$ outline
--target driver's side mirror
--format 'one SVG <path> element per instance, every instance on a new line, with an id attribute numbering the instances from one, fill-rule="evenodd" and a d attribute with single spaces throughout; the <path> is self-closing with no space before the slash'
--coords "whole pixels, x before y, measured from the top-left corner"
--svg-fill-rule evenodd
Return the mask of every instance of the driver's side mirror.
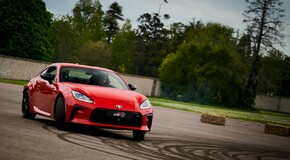
<path id="1" fill-rule="evenodd" d="M 47 73 L 43 74 L 41 74 L 40 77 L 44 79 L 45 80 L 46 80 L 50 83 L 52 83 L 52 81 L 54 78 L 55 77 L 51 74 Z"/>
<path id="2" fill-rule="evenodd" d="M 136 86 L 132 84 L 128 84 L 128 85 L 130 89 L 130 90 L 134 91 L 138 88 Z"/>

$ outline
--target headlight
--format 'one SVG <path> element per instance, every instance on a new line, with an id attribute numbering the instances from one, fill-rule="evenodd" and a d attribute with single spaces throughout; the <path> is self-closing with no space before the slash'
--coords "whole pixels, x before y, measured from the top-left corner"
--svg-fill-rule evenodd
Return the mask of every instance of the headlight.
<path id="1" fill-rule="evenodd" d="M 147 99 L 145 101 L 144 100 L 140 106 L 140 109 L 147 109 L 151 107 L 150 101 Z"/>
<path id="2" fill-rule="evenodd" d="M 81 93 L 76 91 L 72 91 L 72 93 L 75 99 L 79 100 L 80 101 L 91 103 L 93 103 L 93 100 L 91 99 L 87 96 Z"/>

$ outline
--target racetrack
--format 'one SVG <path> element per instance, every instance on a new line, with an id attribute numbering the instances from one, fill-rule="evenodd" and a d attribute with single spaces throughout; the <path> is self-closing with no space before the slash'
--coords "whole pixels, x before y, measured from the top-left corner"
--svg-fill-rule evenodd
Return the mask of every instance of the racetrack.
<path id="1" fill-rule="evenodd" d="M 243 159 L 247 160 L 254 159 L 268 160 L 275 159 L 290 159 L 290 137 L 286 137 L 264 134 L 264 125 L 256 123 L 227 119 L 226 126 L 219 126 L 202 123 L 200 121 L 200 115 L 183 111 L 154 107 L 154 117 L 152 131 L 145 136 L 145 141 L 139 142 L 133 141 L 131 131 L 114 130 L 93 128 L 92 127 L 76 126 L 71 127 L 69 131 L 60 131 L 56 129 L 54 121 L 37 115 L 36 120 L 29 120 L 22 118 L 21 113 L 22 86 L 2 83 L 0 83 L 0 159 L 38 159 L 132 159 L 214 159 L 212 160 L 221 159 L 225 160 L 230 159 Z"/>

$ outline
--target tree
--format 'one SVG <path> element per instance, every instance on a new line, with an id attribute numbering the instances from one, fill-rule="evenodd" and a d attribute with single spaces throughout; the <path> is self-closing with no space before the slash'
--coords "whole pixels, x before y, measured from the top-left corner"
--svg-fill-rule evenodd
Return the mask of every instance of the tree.
<path id="1" fill-rule="evenodd" d="M 193 40 L 198 43 L 201 44 L 210 42 L 212 46 L 226 45 L 230 45 L 231 47 L 234 43 L 234 40 L 233 35 L 234 31 L 233 28 L 231 28 L 227 26 L 222 25 L 218 23 L 209 23 L 206 25 L 205 25 L 202 23 L 197 23 L 197 24 L 193 26 L 187 31 L 186 35 L 185 40 L 189 42 L 189 41 L 193 41 Z"/>
<path id="2" fill-rule="evenodd" d="M 183 43 L 185 36 L 186 32 L 185 34 L 185 27 L 187 26 L 182 23 L 180 21 L 179 23 L 175 23 L 171 24 L 169 34 L 170 39 L 169 42 L 170 51 L 169 53 L 175 52 L 176 51 L 178 46 Z"/>
<path id="3" fill-rule="evenodd" d="M 244 94 L 244 90 L 243 86 L 246 73 L 245 65 L 242 63 L 240 54 L 237 51 L 232 37 L 233 29 L 216 23 L 209 23 L 204 26 L 192 27 L 188 32 L 184 42 L 179 46 L 176 52 L 168 55 L 164 60 L 159 69 L 161 79 L 163 83 L 163 88 L 165 92 L 165 96 L 177 97 L 182 100 L 188 101 L 192 101 L 209 104 L 220 104 L 228 106 L 243 107 L 248 107 L 248 102 L 247 98 Z"/>
<path id="4" fill-rule="evenodd" d="M 269 55 L 270 56 L 262 57 L 261 60 L 261 68 L 258 77 L 259 83 L 257 87 L 257 93 L 262 94 L 281 96 L 289 97 L 290 95 L 290 62 L 282 52 L 278 50 L 272 50 Z"/>
<path id="5" fill-rule="evenodd" d="M 105 35 L 105 33 L 103 27 L 103 23 L 102 21 L 104 13 L 102 10 L 102 6 L 99 1 L 100 0 L 79 0 L 76 4 L 73 10 L 73 23 L 74 27 L 79 34 L 82 35 L 78 38 L 82 38 L 79 40 L 85 42 L 90 40 L 95 41 L 103 40 Z"/>
<path id="6" fill-rule="evenodd" d="M 247 59 L 251 57 L 252 56 L 252 52 L 251 39 L 250 35 L 246 34 L 243 34 L 239 40 L 237 46 L 239 52 Z"/>
<path id="7" fill-rule="evenodd" d="M 136 49 L 135 61 L 137 68 L 137 74 L 139 74 L 149 76 L 158 77 L 158 71 L 157 71 L 159 66 L 162 62 L 162 59 L 165 58 L 168 52 L 167 53 L 168 46 L 167 48 L 168 36 L 169 32 L 164 26 L 163 22 L 161 21 L 161 17 L 159 14 L 155 13 L 152 14 L 146 13 L 137 18 L 140 25 L 139 24 L 136 32 L 137 36 L 136 43 L 137 51 Z M 169 19 L 169 15 L 166 14 L 162 17 L 165 19 Z"/>
<path id="8" fill-rule="evenodd" d="M 55 54 L 54 61 L 68 62 L 72 62 L 88 64 L 93 64 L 94 59 L 98 64 L 104 65 L 94 58 L 88 59 L 81 57 L 90 57 L 88 56 L 96 57 L 100 53 L 92 48 L 99 48 L 107 51 L 106 47 L 100 42 L 105 39 L 105 33 L 103 28 L 103 24 L 102 20 L 104 12 L 102 10 L 102 6 L 98 0 L 79 0 L 76 4 L 73 10 L 73 16 L 68 15 L 54 18 L 53 23 L 54 32 L 54 36 L 55 44 L 54 42 Z M 94 52 L 97 55 L 93 55 Z M 85 59 L 89 61 L 85 61 Z"/>
<path id="9" fill-rule="evenodd" d="M 110 61 L 110 49 L 106 42 L 100 41 L 95 42 L 89 41 L 82 44 L 76 49 L 72 51 L 69 57 L 67 57 L 66 62 L 68 62 L 84 64 L 90 65 L 103 67 L 107 68 L 111 68 Z"/>
<path id="10" fill-rule="evenodd" d="M 107 36 L 107 43 L 110 44 L 113 38 L 117 33 L 119 30 L 118 20 L 124 21 L 123 20 L 122 7 L 116 2 L 115 2 L 111 4 L 108 11 L 106 11 L 106 14 L 104 20 L 104 24 Z"/>
<path id="11" fill-rule="evenodd" d="M 270 50 L 273 49 L 275 44 L 280 44 L 278 45 L 285 46 L 283 41 L 284 35 L 281 33 L 284 29 L 284 24 L 281 20 L 282 17 L 284 17 L 284 12 L 285 10 L 281 8 L 283 3 L 279 0 L 244 0 L 249 4 L 248 9 L 244 11 L 245 18 L 244 22 L 248 24 L 246 31 L 249 36 L 250 34 L 251 41 L 253 44 L 253 60 L 250 73 L 248 77 L 246 85 L 251 91 L 253 96 L 257 95 L 256 94 L 256 88 L 258 84 L 257 76 L 259 71 L 260 65 L 260 56 Z"/>
<path id="12" fill-rule="evenodd" d="M 86 64 L 91 65 L 95 65 L 104 67 L 111 68 L 110 61 L 110 47 L 104 42 L 105 38 L 105 34 L 103 26 L 103 17 L 104 13 L 102 10 L 102 6 L 98 0 L 79 0 L 76 4 L 73 10 L 73 16 L 69 15 L 54 19 L 53 24 L 54 28 L 55 44 L 54 44 L 57 55 L 55 57 L 55 61 L 69 62 Z"/>
<path id="13" fill-rule="evenodd" d="M 134 56 L 133 56 L 136 49 L 135 40 L 136 42 L 136 37 L 135 33 L 132 29 L 132 26 L 130 20 L 126 20 L 126 21 L 121 29 L 116 35 L 113 41 L 111 48 L 111 62 L 113 69 L 123 73 L 136 73 L 133 61 Z"/>
<path id="14" fill-rule="evenodd" d="M 54 46 L 55 54 L 54 61 L 57 62 L 64 62 L 69 59 L 67 58 L 72 56 L 71 53 L 75 50 L 81 46 L 80 37 L 81 36 L 75 29 L 73 23 L 74 23 L 73 18 L 73 17 L 66 15 L 68 16 L 64 16 L 57 18 L 56 17 L 53 21 L 54 39 Z"/>
<path id="15" fill-rule="evenodd" d="M 45 3 L 41 0 L 32 0 L 28 1 L 16 0 L 0 0 L 0 54 L 15 56 L 40 60 L 50 61 L 53 57 L 53 50 L 52 23 L 51 14 L 46 10 Z"/>

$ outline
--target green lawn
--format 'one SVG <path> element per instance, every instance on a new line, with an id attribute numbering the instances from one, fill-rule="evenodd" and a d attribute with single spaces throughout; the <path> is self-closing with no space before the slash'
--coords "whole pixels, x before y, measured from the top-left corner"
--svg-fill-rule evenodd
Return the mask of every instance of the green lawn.
<path id="1" fill-rule="evenodd" d="M 26 80 L 16 80 L 6 79 L 0 78 L 0 82 L 9 83 L 14 84 L 23 85 L 27 83 L 29 82 Z"/>
<path id="2" fill-rule="evenodd" d="M 226 116 L 228 118 L 239 119 L 249 121 L 264 123 L 270 123 L 283 125 L 290 126 L 290 114 L 285 113 L 275 112 L 263 110 L 254 109 L 252 110 L 248 110 L 234 109 L 222 107 L 218 107 L 206 105 L 202 105 L 190 103 L 181 102 L 170 100 L 163 99 L 159 98 L 149 98 L 153 106 L 158 106 L 162 107 L 175 109 L 187 111 L 198 113 L 202 113 L 217 114 Z"/>

